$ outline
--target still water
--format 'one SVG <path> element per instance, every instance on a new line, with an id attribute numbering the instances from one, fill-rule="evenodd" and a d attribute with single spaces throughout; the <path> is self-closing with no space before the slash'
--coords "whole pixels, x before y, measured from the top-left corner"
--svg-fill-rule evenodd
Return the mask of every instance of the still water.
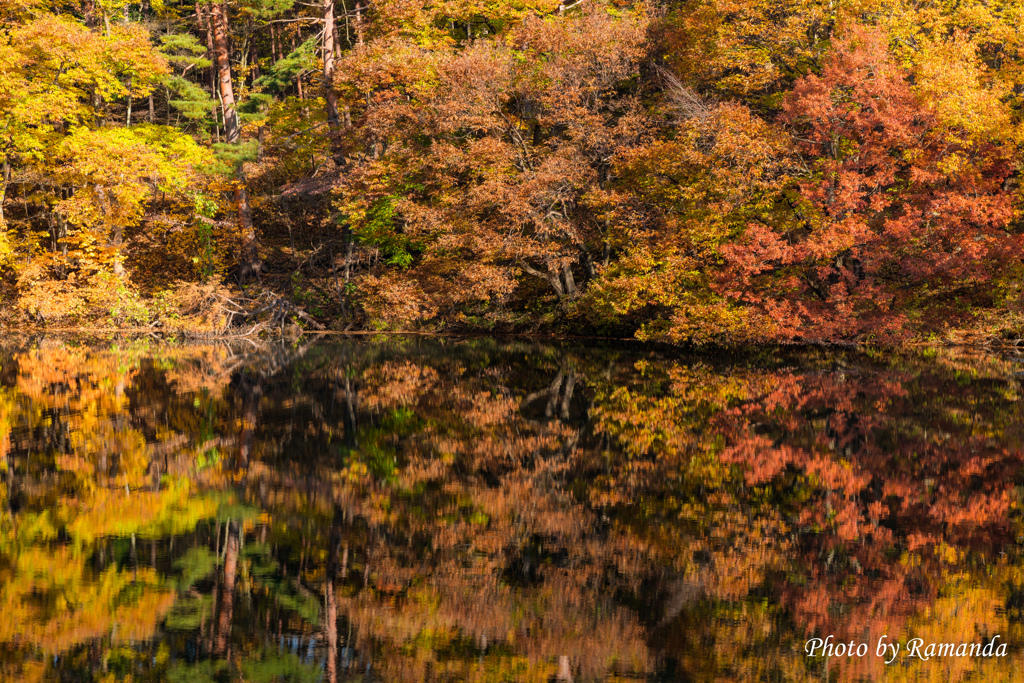
<path id="1" fill-rule="evenodd" d="M 1024 651 L 1024 424 L 1020 392 L 1023 366 L 1012 353 L 973 354 L 947 350 L 899 353 L 769 350 L 743 355 L 690 355 L 635 347 L 384 338 L 372 341 L 267 346 L 28 342 L 0 350 L 0 679 L 15 681 L 701 681 L 1018 680 Z M 997 634 L 1005 656 L 906 656 L 913 644 L 987 645 Z M 855 656 L 807 657 L 807 640 L 832 636 Z M 883 635 L 899 652 L 876 656 Z"/>

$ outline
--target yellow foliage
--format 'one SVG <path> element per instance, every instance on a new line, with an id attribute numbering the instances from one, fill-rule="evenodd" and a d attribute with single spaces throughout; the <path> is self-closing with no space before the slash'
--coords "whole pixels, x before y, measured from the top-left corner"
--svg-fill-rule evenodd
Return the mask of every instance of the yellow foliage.
<path id="1" fill-rule="evenodd" d="M 916 57 L 917 64 L 917 88 L 934 110 L 939 119 L 950 131 L 953 142 L 963 143 L 956 137 L 965 135 L 970 138 L 1010 140 L 1020 135 L 1013 127 L 1010 109 L 1006 103 L 1011 94 L 1011 84 L 994 79 L 979 58 L 977 46 L 959 34 L 952 39 L 945 41 L 925 40 Z"/>

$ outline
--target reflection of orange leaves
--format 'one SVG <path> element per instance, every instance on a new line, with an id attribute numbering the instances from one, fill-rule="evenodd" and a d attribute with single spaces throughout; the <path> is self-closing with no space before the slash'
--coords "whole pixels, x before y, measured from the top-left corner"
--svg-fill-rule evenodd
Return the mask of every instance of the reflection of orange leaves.
<path id="1" fill-rule="evenodd" d="M 788 464 L 795 459 L 795 449 L 784 445 L 777 447 L 773 446 L 773 440 L 765 436 L 755 435 L 723 450 L 720 458 L 726 463 L 743 463 L 749 466 L 744 471 L 747 482 L 753 485 L 762 484 L 769 481 L 783 471 Z"/>
<path id="2" fill-rule="evenodd" d="M 427 579 L 394 605 L 397 609 L 380 610 L 378 601 L 364 594 L 338 600 L 358 628 L 388 642 L 391 647 L 417 651 L 416 658 L 393 658 L 383 665 L 394 679 L 423 680 L 427 678 L 426 667 L 447 666 L 431 648 L 418 649 L 418 642 L 459 638 L 482 644 L 511 647 L 525 661 L 533 662 L 533 674 L 515 679 L 545 681 L 551 673 L 549 661 L 556 655 L 567 656 L 584 679 L 605 678 L 610 669 L 623 672 L 648 671 L 652 663 L 644 639 L 644 631 L 628 611 L 599 599 L 599 605 L 592 605 L 593 595 L 581 600 L 578 583 L 568 576 L 550 576 L 539 590 L 523 593 L 501 585 L 485 565 L 464 570 L 460 576 L 441 573 Z M 475 666 L 458 677 L 467 680 L 482 680 Z"/>
<path id="3" fill-rule="evenodd" d="M 437 373 L 432 368 L 407 362 L 401 363 L 382 363 L 365 372 L 363 379 L 368 387 L 363 399 L 367 407 L 394 407 L 414 402 L 424 393 L 430 390 L 437 380 Z"/>
<path id="4" fill-rule="evenodd" d="M 913 553 L 929 545 L 933 542 L 933 538 L 929 535 L 913 532 L 905 536 L 905 545 L 908 552 Z"/>
<path id="5" fill-rule="evenodd" d="M 998 493 L 978 494 L 972 495 L 960 504 L 950 500 L 934 507 L 934 514 L 938 519 L 955 526 L 967 525 L 973 527 L 979 523 L 999 523 L 1005 520 L 1011 504 L 1010 492 L 1005 490 Z"/>
<path id="6" fill-rule="evenodd" d="M 7 457 L 10 450 L 11 443 L 10 440 L 10 430 L 0 422 L 0 469 L 6 469 L 7 465 Z"/>
<path id="7" fill-rule="evenodd" d="M 781 584 L 781 605 L 811 632 L 840 633 L 885 617 L 895 633 L 933 602 L 943 589 L 942 575 L 970 558 L 966 544 L 980 538 L 986 546 L 1006 530 L 1022 449 L 1001 444 L 1019 443 L 1018 415 L 984 384 L 972 384 L 972 414 L 964 415 L 961 385 L 949 391 L 958 372 L 1002 380 L 1008 372 L 1002 363 L 970 364 L 951 356 L 924 374 L 910 361 L 906 372 L 897 361 L 879 368 L 859 356 L 829 361 L 843 371 L 819 371 L 809 359 L 810 370 L 730 369 L 728 395 L 720 394 L 721 374 L 708 371 L 708 391 L 701 391 L 703 376 L 692 367 L 667 375 L 679 377 L 666 392 L 651 390 L 663 376 L 646 367 L 647 387 L 619 386 L 597 392 L 598 405 L 591 411 L 601 429 L 621 438 L 624 450 L 653 456 L 600 468 L 608 472 L 589 482 L 591 503 L 634 510 L 651 508 L 651 516 L 633 529 L 686 571 L 687 580 L 706 595 L 741 601 L 775 571 L 797 572 L 798 580 Z M 663 524 L 675 496 L 701 499 L 714 478 L 694 478 L 702 494 L 687 493 L 682 474 L 710 453 L 733 470 L 744 487 L 790 502 L 792 515 L 765 529 L 762 541 L 752 531 L 775 507 L 752 504 L 749 489 L 733 488 L 729 474 L 715 491 L 744 491 L 735 499 L 718 501 L 728 511 L 744 510 L 731 519 L 709 505 L 678 504 L 679 518 L 700 531 Z M 860 669 L 843 670 L 841 680 L 855 680 Z M 893 550 L 903 553 L 904 562 L 892 561 Z M 688 562 L 691 553 L 700 553 L 701 563 Z M 973 614 L 971 628 L 985 620 Z M 933 668 L 930 664 L 919 672 L 926 677 Z"/>

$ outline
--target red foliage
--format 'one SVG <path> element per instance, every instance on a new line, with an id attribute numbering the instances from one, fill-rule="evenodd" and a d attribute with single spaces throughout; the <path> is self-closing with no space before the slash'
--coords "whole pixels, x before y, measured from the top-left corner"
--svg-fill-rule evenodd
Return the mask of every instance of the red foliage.
<path id="1" fill-rule="evenodd" d="M 913 88 L 909 72 L 890 58 L 883 33 L 860 25 L 845 32 L 826 61 L 820 76 L 810 74 L 798 82 L 784 105 L 783 121 L 794 129 L 799 150 L 810 172 L 780 199 L 793 212 L 794 220 L 779 227 L 751 223 L 741 241 L 722 248 L 728 264 L 718 285 L 728 297 L 752 305 L 764 315 L 778 338 L 828 339 L 897 334 L 903 331 L 907 307 L 939 305 L 961 293 L 985 286 L 1006 262 L 1021 253 L 1021 238 L 1007 230 L 1012 216 L 1011 198 L 1002 188 L 1011 171 L 1009 145 L 942 120 L 929 100 Z"/>

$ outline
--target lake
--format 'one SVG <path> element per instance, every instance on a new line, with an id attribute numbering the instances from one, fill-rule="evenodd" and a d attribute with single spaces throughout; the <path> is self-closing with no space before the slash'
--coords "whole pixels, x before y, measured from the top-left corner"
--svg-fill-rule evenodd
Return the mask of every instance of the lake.
<path id="1" fill-rule="evenodd" d="M 0 675 L 11 681 L 708 681 L 1019 680 L 1024 640 L 1024 424 L 1020 394 L 1024 366 L 1016 353 L 931 349 L 898 352 L 782 349 L 696 354 L 634 345 L 380 337 L 370 340 L 280 344 L 10 341 L 0 351 Z"/>

